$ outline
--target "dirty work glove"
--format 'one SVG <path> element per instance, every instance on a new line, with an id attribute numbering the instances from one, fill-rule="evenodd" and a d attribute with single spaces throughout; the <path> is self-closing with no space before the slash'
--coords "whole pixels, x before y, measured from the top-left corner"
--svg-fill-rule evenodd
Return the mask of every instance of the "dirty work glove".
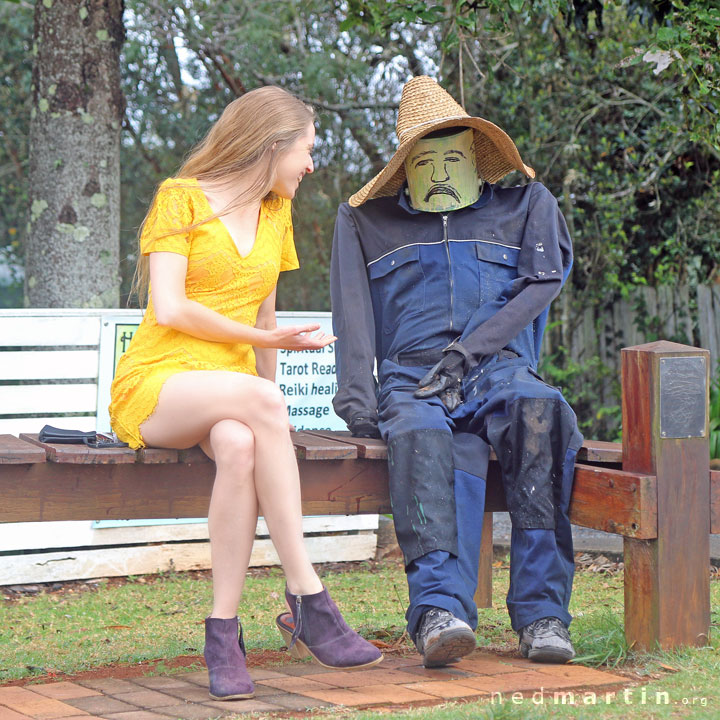
<path id="1" fill-rule="evenodd" d="M 442 391 L 439 395 L 441 401 L 451 414 L 464 401 L 461 384 L 459 383 Z"/>
<path id="2" fill-rule="evenodd" d="M 427 398 L 438 395 L 451 413 L 462 401 L 460 391 L 460 382 L 465 373 L 465 358 L 461 352 L 450 350 L 444 356 L 418 383 L 419 387 L 413 394 L 418 398 Z"/>
<path id="3" fill-rule="evenodd" d="M 353 437 L 370 438 L 381 438 L 378 428 L 378 418 L 370 417 L 356 416 L 348 425 L 348 427 Z"/>

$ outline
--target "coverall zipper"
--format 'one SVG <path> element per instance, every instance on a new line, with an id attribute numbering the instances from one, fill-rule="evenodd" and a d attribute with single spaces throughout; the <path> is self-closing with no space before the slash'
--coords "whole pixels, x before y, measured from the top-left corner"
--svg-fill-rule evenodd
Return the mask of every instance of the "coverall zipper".
<path id="1" fill-rule="evenodd" d="M 443 227 L 443 240 L 445 245 L 448 261 L 450 288 L 450 307 L 451 311 L 450 324 L 450 329 L 454 331 L 454 281 L 453 277 L 451 257 L 449 249 L 448 230 L 448 215 L 442 215 Z"/>

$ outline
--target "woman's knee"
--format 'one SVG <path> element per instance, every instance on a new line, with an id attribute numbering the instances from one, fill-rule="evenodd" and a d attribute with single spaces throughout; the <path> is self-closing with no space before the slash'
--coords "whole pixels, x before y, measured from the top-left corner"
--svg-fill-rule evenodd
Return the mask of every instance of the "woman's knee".
<path id="1" fill-rule="evenodd" d="M 251 417 L 255 420 L 251 424 L 256 424 L 288 427 L 287 409 L 284 395 L 278 386 L 272 382 L 259 379 L 250 393 L 245 392 L 239 400 L 251 409 Z"/>
<path id="2" fill-rule="evenodd" d="M 216 423 L 210 431 L 209 440 L 213 453 L 215 461 L 218 465 L 231 465 L 236 468 L 242 468 L 252 470 L 254 466 L 255 446 L 254 434 L 248 425 L 239 421 L 228 419 Z"/>

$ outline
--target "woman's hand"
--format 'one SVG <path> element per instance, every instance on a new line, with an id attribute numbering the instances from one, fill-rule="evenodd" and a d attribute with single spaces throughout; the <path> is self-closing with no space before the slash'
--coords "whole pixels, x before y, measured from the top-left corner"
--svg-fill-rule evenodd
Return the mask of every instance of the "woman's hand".
<path id="1" fill-rule="evenodd" d="M 321 331 L 315 332 L 321 327 L 318 323 L 298 326 L 283 326 L 267 331 L 268 339 L 266 347 L 297 351 L 302 350 L 315 350 L 320 349 L 334 342 L 337 338 Z"/>

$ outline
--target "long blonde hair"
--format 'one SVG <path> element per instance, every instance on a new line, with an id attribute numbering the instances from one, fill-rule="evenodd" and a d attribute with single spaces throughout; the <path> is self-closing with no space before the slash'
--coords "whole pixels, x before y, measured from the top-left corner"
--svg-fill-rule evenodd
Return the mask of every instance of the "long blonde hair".
<path id="1" fill-rule="evenodd" d="M 239 182 L 243 189 L 226 207 L 190 226 L 179 228 L 165 235 L 185 232 L 238 208 L 273 196 L 272 188 L 278 163 L 282 156 L 307 130 L 315 115 L 313 108 L 283 89 L 275 86 L 267 86 L 250 91 L 229 104 L 201 142 L 193 148 L 175 177 L 181 180 L 194 178 L 201 182 L 221 186 Z M 136 294 L 141 305 L 146 300 L 149 284 L 149 258 L 143 255 L 138 243 L 138 260 L 130 294 Z M 161 189 L 159 186 L 139 231 L 139 240 Z"/>

